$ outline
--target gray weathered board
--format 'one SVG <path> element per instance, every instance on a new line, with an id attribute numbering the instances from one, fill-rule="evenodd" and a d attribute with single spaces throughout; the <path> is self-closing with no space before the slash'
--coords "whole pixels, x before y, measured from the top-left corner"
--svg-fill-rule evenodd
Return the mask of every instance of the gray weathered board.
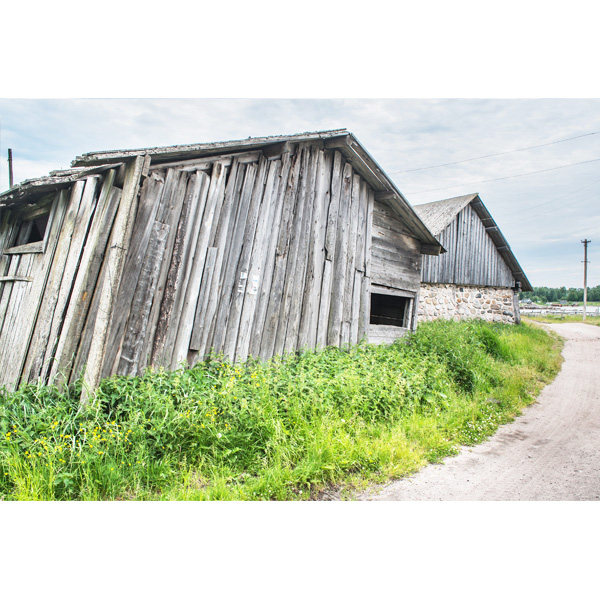
<path id="1" fill-rule="evenodd" d="M 468 204 L 446 227 L 439 235 L 440 242 L 448 252 L 437 257 L 429 256 L 423 257 L 422 274 L 422 281 L 426 283 L 436 283 L 508 287 L 514 287 L 514 278 L 512 273 L 474 209 Z"/>

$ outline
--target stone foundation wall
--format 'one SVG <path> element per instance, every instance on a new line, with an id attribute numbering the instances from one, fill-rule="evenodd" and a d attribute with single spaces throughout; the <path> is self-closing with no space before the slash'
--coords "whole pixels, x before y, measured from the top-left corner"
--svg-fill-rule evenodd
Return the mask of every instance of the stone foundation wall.
<path id="1" fill-rule="evenodd" d="M 431 284 L 421 283 L 419 295 L 418 322 L 429 321 L 441 318 L 459 320 L 478 318 L 490 321 L 509 323 L 515 323 L 513 299 L 514 294 L 512 289 L 493 287 L 461 286 L 450 284 Z"/>

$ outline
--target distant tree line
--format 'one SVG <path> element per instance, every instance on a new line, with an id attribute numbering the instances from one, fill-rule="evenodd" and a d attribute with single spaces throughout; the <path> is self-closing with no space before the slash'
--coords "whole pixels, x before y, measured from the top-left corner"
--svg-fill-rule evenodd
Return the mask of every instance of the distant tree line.
<path id="1" fill-rule="evenodd" d="M 519 296 L 521 300 L 528 298 L 537 303 L 570 302 L 583 302 L 583 288 L 567 288 L 563 286 L 559 288 L 538 287 L 534 287 L 532 292 L 520 292 Z M 595 302 L 600 301 L 600 285 L 595 287 L 588 287 L 587 300 L 591 302 Z"/>

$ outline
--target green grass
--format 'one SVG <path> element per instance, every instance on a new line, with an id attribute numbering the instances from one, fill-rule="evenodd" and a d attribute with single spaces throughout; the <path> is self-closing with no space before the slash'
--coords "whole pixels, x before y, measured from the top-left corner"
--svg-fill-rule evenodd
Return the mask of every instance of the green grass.
<path id="1" fill-rule="evenodd" d="M 526 317 L 526 320 L 537 322 L 550 323 L 569 323 L 584 322 L 582 315 L 546 315 L 544 316 L 536 316 Z M 586 316 L 585 324 L 600 326 L 600 316 Z"/>
<path id="2" fill-rule="evenodd" d="M 115 377 L 102 381 L 91 409 L 80 410 L 78 384 L 62 392 L 53 387 L 26 385 L 14 393 L 0 392 L 0 499 L 11 500 L 285 500 L 313 498 L 332 485 L 347 493 L 373 483 L 400 477 L 457 452 L 461 445 L 479 443 L 520 412 L 555 375 L 560 367 L 560 341 L 538 327 L 440 321 L 421 325 L 417 333 L 389 346 L 360 345 L 344 349 L 331 348 L 278 358 L 265 363 L 251 361 L 239 366 L 217 358 L 189 370 L 148 372 L 142 377 Z"/>

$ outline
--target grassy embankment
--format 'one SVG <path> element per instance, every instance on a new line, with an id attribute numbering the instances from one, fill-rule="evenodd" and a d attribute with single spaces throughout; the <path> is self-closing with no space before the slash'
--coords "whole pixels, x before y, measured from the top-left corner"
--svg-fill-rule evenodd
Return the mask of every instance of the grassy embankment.
<path id="1" fill-rule="evenodd" d="M 571 323 L 584 322 L 582 315 L 547 315 L 543 316 L 539 316 L 523 317 L 527 321 L 539 322 L 552 324 L 563 323 Z M 600 326 L 600 317 L 594 316 L 586 316 L 585 324 Z"/>
<path id="2" fill-rule="evenodd" d="M 12 394 L 0 391 L 0 500 L 202 500 L 309 499 L 328 486 L 337 485 L 346 490 L 358 489 L 370 482 L 403 476 L 457 451 L 460 445 L 477 444 L 519 413 L 560 370 L 560 342 L 538 327 L 493 325 L 480 322 L 461 323 L 439 322 L 421 325 L 417 334 L 386 348 L 364 345 L 342 350 L 332 348 L 262 363 L 231 364 L 217 360 L 175 372 L 149 372 L 138 378 L 115 377 L 102 381 L 92 409 L 79 411 L 79 386 L 60 393 L 56 388 L 29 385 Z"/>

